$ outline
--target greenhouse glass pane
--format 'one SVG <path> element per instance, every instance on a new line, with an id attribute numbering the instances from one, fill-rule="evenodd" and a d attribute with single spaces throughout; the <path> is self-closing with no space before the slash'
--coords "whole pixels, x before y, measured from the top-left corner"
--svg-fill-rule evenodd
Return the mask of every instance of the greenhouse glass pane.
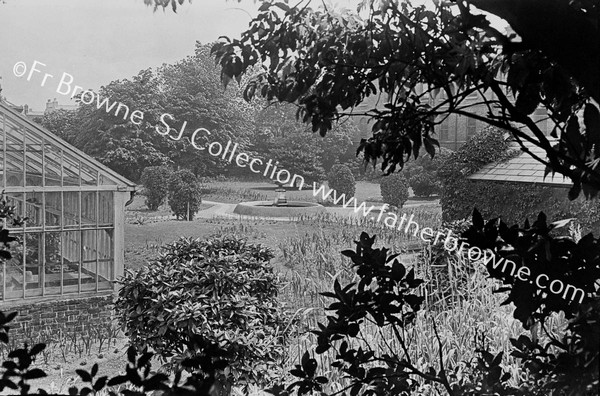
<path id="1" fill-rule="evenodd" d="M 78 291 L 79 279 L 79 271 L 81 252 L 80 231 L 68 231 L 63 233 L 62 238 L 63 274 L 63 284 L 65 293 L 76 292 Z"/>
<path id="2" fill-rule="evenodd" d="M 26 286 L 25 297 L 41 295 L 41 290 L 43 274 L 43 248 L 44 240 L 41 233 L 37 232 L 35 233 L 27 233 L 24 238 L 26 269 L 25 275 L 26 281 Z"/>
<path id="3" fill-rule="evenodd" d="M 24 213 L 23 208 L 24 210 L 23 199 L 23 193 L 7 193 L 6 195 L 7 201 L 9 206 L 13 206 L 15 215 L 20 217 L 24 217 Z M 13 224 L 7 221 L 7 228 L 22 228 L 22 226 L 13 226 Z"/>
<path id="4" fill-rule="evenodd" d="M 96 230 L 86 230 L 81 232 L 82 250 L 82 260 L 81 279 L 82 291 L 96 290 L 96 265 L 97 251 Z"/>
<path id="5" fill-rule="evenodd" d="M 113 192 L 107 191 L 103 191 L 99 193 L 99 225 L 113 225 L 114 221 L 114 201 Z"/>
<path id="6" fill-rule="evenodd" d="M 101 174 L 100 177 L 100 184 L 103 185 L 117 185 L 120 184 L 116 182 L 116 181 L 109 177 L 105 175 Z"/>
<path id="7" fill-rule="evenodd" d="M 85 185 L 97 185 L 98 183 L 98 174 L 97 170 L 83 163 L 81 163 L 81 174 L 82 184 Z"/>
<path id="8" fill-rule="evenodd" d="M 61 186 L 61 150 L 51 144 L 47 143 L 45 145 L 44 174 L 46 186 Z"/>
<path id="9" fill-rule="evenodd" d="M 30 131 L 28 131 L 25 138 L 26 144 L 26 186 L 42 186 L 42 161 L 43 157 L 42 144 L 42 140 Z"/>
<path id="10" fill-rule="evenodd" d="M 26 224 L 26 228 L 32 228 L 41 227 L 43 223 L 43 193 L 25 193 L 25 216 L 27 217 Z"/>
<path id="11" fill-rule="evenodd" d="M 98 255 L 99 259 L 98 270 L 98 288 L 102 290 L 112 288 L 111 282 L 114 276 L 113 243 L 113 229 L 109 230 L 98 230 Z"/>
<path id="12" fill-rule="evenodd" d="M 79 208 L 79 192 L 63 192 L 63 212 L 64 216 L 63 220 L 63 224 L 65 228 L 69 228 L 78 227 L 79 223 L 79 217 L 80 213 Z"/>
<path id="13" fill-rule="evenodd" d="M 82 225 L 88 224 L 89 225 L 91 224 L 96 225 L 96 192 L 82 192 L 81 211 L 81 217 Z"/>
<path id="14" fill-rule="evenodd" d="M 16 244 L 11 250 L 12 258 L 5 263 L 6 267 L 6 286 L 5 295 L 6 299 L 23 298 L 23 244 Z"/>
<path id="15" fill-rule="evenodd" d="M 61 227 L 62 213 L 61 192 L 46 192 L 45 195 L 45 224 L 46 228 L 57 228 Z"/>
<path id="16" fill-rule="evenodd" d="M 60 232 L 45 232 L 44 267 L 44 276 L 45 294 L 60 294 L 61 290 L 62 267 L 61 263 L 62 253 L 62 237 Z"/>
<path id="17" fill-rule="evenodd" d="M 23 173 L 24 161 L 23 163 L 24 147 L 23 139 L 24 133 L 24 128 L 19 127 L 7 118 L 6 119 L 6 149 L 5 153 L 6 157 L 6 168 L 7 186 L 23 186 Z"/>
<path id="18" fill-rule="evenodd" d="M 79 161 L 67 153 L 63 151 L 63 182 L 65 186 L 80 186 L 79 169 Z"/>

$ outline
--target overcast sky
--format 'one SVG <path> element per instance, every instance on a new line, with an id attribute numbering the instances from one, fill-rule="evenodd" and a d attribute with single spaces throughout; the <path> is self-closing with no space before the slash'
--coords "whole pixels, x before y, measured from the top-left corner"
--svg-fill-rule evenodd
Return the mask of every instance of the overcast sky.
<path id="1" fill-rule="evenodd" d="M 41 88 L 41 79 L 28 81 L 24 78 L 15 77 L 12 69 L 16 62 L 23 61 L 30 66 L 35 59 L 47 65 L 44 69 L 55 77 L 67 72 L 74 76 L 75 84 L 95 89 L 116 79 L 129 78 L 142 69 L 176 61 L 194 53 L 196 39 L 204 43 L 215 41 L 220 35 L 238 35 L 247 25 L 257 6 L 253 1 L 238 2 L 221 0 L 197 0 L 191 4 L 185 3 L 175 15 L 171 10 L 153 12 L 153 8 L 144 6 L 143 0 L 6 0 L 0 6 L 0 73 L 3 90 L 2 95 L 15 104 L 27 103 L 36 110 L 43 110 L 47 99 L 57 97 L 60 103 L 68 103 L 67 97 L 55 93 L 57 83 Z"/>
<path id="2" fill-rule="evenodd" d="M 43 72 L 52 74 L 58 81 L 65 71 L 74 77 L 74 83 L 85 88 L 97 89 L 113 80 L 131 77 L 143 69 L 160 66 L 164 63 L 171 63 L 193 54 L 196 40 L 205 43 L 214 42 L 220 35 L 238 36 L 247 26 L 252 16 L 256 14 L 257 6 L 253 0 L 244 0 L 240 3 L 234 0 L 196 0 L 191 4 L 186 1 L 175 14 L 170 9 L 154 11 L 152 7 L 145 6 L 142 0 L 0 0 L 0 83 L 3 89 L 2 95 L 15 104 L 27 104 L 35 110 L 43 112 L 47 99 L 57 98 L 61 104 L 69 104 L 68 98 L 55 93 L 59 82 L 49 80 L 45 87 L 41 87 L 42 74 L 38 74 L 28 82 L 26 77 L 18 78 L 13 74 L 13 66 L 20 61 L 24 62 L 30 67 L 35 60 L 44 63 Z M 352 6 L 359 0 L 333 0 L 337 6 Z"/>

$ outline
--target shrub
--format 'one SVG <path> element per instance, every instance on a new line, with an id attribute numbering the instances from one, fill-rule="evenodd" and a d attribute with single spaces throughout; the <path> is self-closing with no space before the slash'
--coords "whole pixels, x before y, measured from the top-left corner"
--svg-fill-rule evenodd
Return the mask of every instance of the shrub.
<path id="1" fill-rule="evenodd" d="M 328 186 L 338 192 L 338 195 L 343 193 L 348 198 L 354 197 L 356 183 L 355 179 L 351 171 L 347 166 L 343 165 L 333 165 L 328 175 Z"/>
<path id="2" fill-rule="evenodd" d="M 442 184 L 435 172 L 427 172 L 423 167 L 419 167 L 415 169 L 414 173 L 408 180 L 408 185 L 412 188 L 413 192 L 416 196 L 423 197 L 427 197 L 434 194 L 439 194 L 441 191 Z"/>
<path id="3" fill-rule="evenodd" d="M 400 173 L 395 173 L 390 175 L 389 175 L 382 178 L 380 184 L 381 193 L 384 203 L 400 208 L 407 200 L 409 195 L 408 190 L 408 183 L 405 177 Z"/>
<path id="4" fill-rule="evenodd" d="M 406 178 L 415 195 L 425 197 L 435 194 L 441 194 L 442 183 L 438 174 L 438 170 L 453 151 L 441 147 L 433 159 L 429 154 L 422 150 L 417 159 L 407 162 L 402 171 Z"/>
<path id="5" fill-rule="evenodd" d="M 128 271 L 123 279 L 116 306 L 120 320 L 126 328 L 132 344 L 140 348 L 147 346 L 153 348 L 159 356 L 170 360 L 170 366 L 175 367 L 186 358 L 195 353 L 185 346 L 195 335 L 219 345 L 225 351 L 224 358 L 230 365 L 229 383 L 264 383 L 277 376 L 279 360 L 284 354 L 283 344 L 290 321 L 277 296 L 279 281 L 268 262 L 273 256 L 271 250 L 260 245 L 249 245 L 243 240 L 232 237 L 223 237 L 204 240 L 182 239 L 165 247 L 159 259 L 135 273 Z"/>
<path id="6" fill-rule="evenodd" d="M 201 202 L 201 187 L 193 173 L 188 170 L 181 170 L 173 174 L 169 181 L 169 204 L 174 215 L 179 219 L 183 219 L 191 221 L 196 213 L 198 212 Z"/>
<path id="7" fill-rule="evenodd" d="M 168 191 L 169 181 L 173 173 L 167 166 L 153 166 L 144 168 L 141 177 L 141 182 L 145 188 L 143 193 L 146 197 L 145 202 L 149 210 L 156 211 L 166 200 L 169 190 Z"/>

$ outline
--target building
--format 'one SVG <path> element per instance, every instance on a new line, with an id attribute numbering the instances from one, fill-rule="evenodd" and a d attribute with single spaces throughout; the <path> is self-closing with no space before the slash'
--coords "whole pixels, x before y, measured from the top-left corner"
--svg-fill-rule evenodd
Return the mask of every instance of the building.
<path id="1" fill-rule="evenodd" d="M 29 218 L 21 228 L 5 224 L 11 233 L 20 237 L 22 244 L 14 246 L 12 260 L 3 260 L 0 275 L 0 303 L 2 311 L 17 310 L 21 312 L 20 318 L 34 328 L 38 326 L 67 328 L 70 322 L 100 320 L 110 313 L 110 306 L 115 289 L 115 280 L 123 274 L 124 260 L 124 208 L 132 199 L 136 185 L 59 138 L 0 100 L 0 182 L 10 204 L 15 206 L 17 214 Z"/>
<path id="2" fill-rule="evenodd" d="M 518 155 L 501 162 L 487 164 L 475 173 L 469 176 L 467 179 L 476 180 L 512 183 L 527 183 L 533 185 L 561 188 L 570 188 L 573 182 L 568 178 L 560 174 L 551 175 L 551 173 L 544 177 L 545 165 L 534 158 L 526 152 L 522 152 Z M 530 143 L 525 143 L 526 147 L 535 155 L 539 157 L 547 160 L 546 152 L 541 148 Z M 514 151 L 520 150 L 520 145 L 514 141 L 509 145 L 509 150 Z"/>
<path id="3" fill-rule="evenodd" d="M 434 127 L 435 133 L 434 137 L 440 142 L 440 146 L 454 151 L 461 147 L 466 141 L 478 132 L 489 125 L 481 121 L 468 117 L 455 114 L 450 114 Z M 352 111 L 359 114 L 374 108 L 379 108 L 383 109 L 384 104 L 388 102 L 387 95 L 384 94 L 380 95 L 373 95 L 367 98 L 358 106 Z M 549 119 L 546 109 L 540 106 L 531 117 L 547 137 L 550 133 L 554 124 Z M 469 106 L 469 112 L 484 115 L 488 114 L 488 109 L 486 105 L 482 103 L 479 94 L 474 94 L 464 100 L 463 106 Z M 371 128 L 373 123 L 368 121 L 368 117 L 357 117 L 357 123 L 359 131 L 353 138 L 353 142 L 358 143 L 361 138 L 367 138 L 372 136 Z M 447 98 L 444 91 L 440 91 L 437 97 L 429 97 L 429 105 L 433 107 L 437 106 Z M 489 94 L 490 99 L 495 99 L 495 95 Z"/>
<path id="4" fill-rule="evenodd" d="M 478 132 L 489 125 L 484 122 L 468 117 L 455 114 L 451 114 L 435 127 L 435 137 L 440 142 L 440 146 L 454 151 L 460 148 L 464 143 Z M 545 135 L 549 136 L 553 126 L 544 107 L 539 107 L 531 117 Z M 488 113 L 487 105 L 482 103 L 479 94 L 474 94 L 464 100 L 463 106 L 470 106 L 467 111 L 484 116 Z M 444 93 L 440 92 L 439 96 L 430 100 L 430 105 L 435 106 L 444 101 L 446 97 Z M 490 94 L 489 99 L 495 99 L 495 95 Z"/>
<path id="5" fill-rule="evenodd" d="M 23 115 L 29 119 L 34 121 L 41 118 L 46 114 L 59 110 L 74 111 L 78 109 L 78 105 L 60 105 L 55 97 L 53 100 L 48 99 L 46 105 L 45 111 L 36 111 L 30 108 L 28 104 L 20 105 L 16 105 L 8 101 L 7 99 L 0 96 L 0 102 L 2 102 L 13 110 Z"/>

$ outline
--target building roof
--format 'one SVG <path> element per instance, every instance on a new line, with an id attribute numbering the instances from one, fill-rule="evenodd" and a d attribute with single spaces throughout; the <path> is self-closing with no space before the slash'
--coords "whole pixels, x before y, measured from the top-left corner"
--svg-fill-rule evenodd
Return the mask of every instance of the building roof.
<path id="1" fill-rule="evenodd" d="M 26 130 L 28 138 L 37 141 L 41 139 L 47 144 L 57 149 L 60 154 L 61 159 L 52 158 L 44 163 L 44 158 L 38 158 L 41 152 L 33 150 L 27 157 L 27 168 L 33 173 L 45 174 L 49 171 L 58 174 L 63 173 L 61 169 L 68 172 L 69 165 L 75 169 L 71 174 L 75 175 L 79 174 L 78 179 L 89 178 L 86 184 L 97 183 L 104 185 L 115 185 L 119 190 L 134 191 L 136 184 L 85 153 L 59 138 L 43 127 L 12 108 L 0 100 L 0 114 L 4 114 L 10 120 Z M 24 134 L 6 129 L 7 138 L 14 147 L 23 147 Z M 13 167 L 23 166 L 22 154 L 19 158 L 10 156 L 11 152 L 5 152 L 7 162 L 14 161 Z M 60 162 L 57 169 L 52 169 L 51 163 Z M 63 178 L 68 176 L 62 175 Z"/>
<path id="2" fill-rule="evenodd" d="M 553 176 L 551 172 L 544 178 L 545 165 L 535 159 L 525 152 L 521 152 L 520 154 L 503 162 L 489 164 L 467 178 L 474 180 L 484 180 L 502 182 L 525 183 L 530 183 L 547 186 L 570 187 L 573 185 L 571 180 L 558 173 Z M 526 143 L 526 145 L 531 152 L 543 159 L 547 159 L 545 151 L 539 147 Z M 509 150 L 521 150 L 518 142 L 512 142 L 510 146 Z"/>

